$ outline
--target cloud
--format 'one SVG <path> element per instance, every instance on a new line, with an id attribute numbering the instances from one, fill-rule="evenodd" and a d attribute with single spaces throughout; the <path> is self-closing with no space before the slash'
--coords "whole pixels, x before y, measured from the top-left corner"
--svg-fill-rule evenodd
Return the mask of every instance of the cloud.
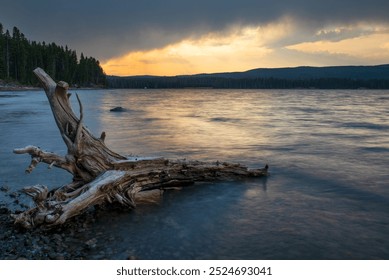
<path id="1" fill-rule="evenodd" d="M 315 36 L 312 37 L 313 41 L 321 40 L 332 41 L 340 41 L 345 39 L 358 38 L 356 37 L 366 36 L 374 34 L 385 34 L 389 33 L 389 25 L 375 24 L 368 23 L 364 22 L 359 22 L 352 25 L 333 25 L 327 26 L 321 29 L 316 32 Z"/>
<path id="2" fill-rule="evenodd" d="M 231 29 L 227 32 L 218 32 L 208 33 L 201 37 L 189 38 L 158 49 L 130 52 L 126 55 L 107 60 L 102 65 L 106 72 L 113 75 L 136 75 L 140 74 L 163 75 L 191 74 L 209 72 L 240 71 L 247 70 L 255 67 L 262 62 L 269 63 L 268 58 L 272 56 L 273 50 L 266 46 L 285 36 L 291 27 L 287 22 L 280 22 L 278 23 L 260 27 L 256 26 L 236 27 Z"/>
<path id="3" fill-rule="evenodd" d="M 278 45 L 296 43 L 312 31 L 316 31 L 331 25 L 350 25 L 361 22 L 388 24 L 389 20 L 387 13 L 389 9 L 389 0 L 355 1 L 347 0 L 343 1 L 333 0 L 322 1 L 300 0 L 279 1 L 267 0 L 242 0 L 238 1 L 208 0 L 185 1 L 181 0 L 154 0 L 134 1 L 118 0 L 114 1 L 102 0 L 85 0 L 81 1 L 61 0 L 52 1 L 48 0 L 37 1 L 19 0 L 0 0 L 1 7 L 0 16 L 2 22 L 8 28 L 18 26 L 29 39 L 49 42 L 54 41 L 60 44 L 66 44 L 70 47 L 104 60 L 126 54 L 130 51 L 144 51 L 163 48 L 187 39 L 199 39 L 205 34 L 214 34 L 218 32 L 229 32 L 235 26 L 265 26 L 279 21 L 283 18 L 290 18 L 299 23 L 302 32 L 296 32 L 294 36 L 284 37 L 285 41 L 277 40 Z M 327 33 L 327 37 L 336 33 Z"/>
<path id="4" fill-rule="evenodd" d="M 362 33 L 361 35 L 334 41 L 326 40 L 320 40 L 313 42 L 305 42 L 294 45 L 288 46 L 287 49 L 297 51 L 302 53 L 319 54 L 327 54 L 331 55 L 352 57 L 354 62 L 358 62 L 361 64 L 378 64 L 389 61 L 389 48 L 387 48 L 389 41 L 389 32 L 385 33 L 378 32 L 365 35 Z"/>
<path id="5" fill-rule="evenodd" d="M 191 37 L 154 50 L 130 51 L 125 55 L 104 61 L 103 66 L 107 74 L 116 75 L 139 75 L 143 74 L 160 75 L 169 75 L 237 71 L 241 71 L 261 67 L 269 68 L 308 65 L 314 66 L 333 65 L 368 64 L 381 64 L 389 62 L 389 51 L 387 47 L 389 40 L 389 29 L 381 24 L 371 24 L 359 23 L 354 26 L 334 25 L 324 26 L 320 29 L 302 26 L 301 22 L 285 17 L 278 21 L 259 26 L 235 26 L 222 31 L 208 33 L 201 36 Z"/>

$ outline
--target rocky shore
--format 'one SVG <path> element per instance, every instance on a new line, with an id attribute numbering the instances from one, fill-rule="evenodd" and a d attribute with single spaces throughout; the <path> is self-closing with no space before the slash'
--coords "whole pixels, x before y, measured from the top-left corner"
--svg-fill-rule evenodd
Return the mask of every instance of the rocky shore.
<path id="1" fill-rule="evenodd" d="M 114 241 L 112 236 L 106 236 L 101 232 L 97 231 L 92 227 L 101 216 L 113 214 L 118 209 L 94 208 L 80 215 L 69 220 L 66 224 L 49 229 L 47 228 L 36 228 L 28 230 L 14 225 L 11 214 L 18 214 L 29 207 L 23 204 L 23 200 L 20 192 L 11 192 L 7 186 L 0 186 L 0 192 L 6 197 L 10 198 L 10 203 L 7 204 L 0 201 L 0 260 L 70 260 L 93 259 L 136 259 L 131 250 L 124 249 L 120 252 L 115 251 L 114 249 L 106 245 Z"/>
<path id="2" fill-rule="evenodd" d="M 8 83 L 2 80 L 0 80 L 0 92 L 3 91 L 17 91 L 34 90 L 39 90 L 42 88 L 30 86 L 24 85 L 19 84 L 14 82 Z"/>
<path id="3" fill-rule="evenodd" d="M 91 233 L 88 233 L 88 226 L 94 219 L 92 214 L 87 214 L 63 226 L 48 230 L 40 228 L 36 229 L 28 230 L 16 227 L 13 223 L 10 210 L 6 208 L 0 208 L 0 259 L 5 260 L 10 259 L 45 260 L 54 259 L 59 260 L 70 259 L 74 260 L 81 259 L 90 259 L 91 250 L 96 247 L 97 239 L 93 237 Z M 99 257 L 104 259 L 104 256 Z"/>

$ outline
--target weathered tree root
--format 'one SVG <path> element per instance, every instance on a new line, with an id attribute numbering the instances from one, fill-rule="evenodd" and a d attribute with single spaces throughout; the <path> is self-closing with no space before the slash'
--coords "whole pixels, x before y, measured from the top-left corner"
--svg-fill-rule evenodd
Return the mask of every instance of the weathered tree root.
<path id="1" fill-rule="evenodd" d="M 64 82 L 55 83 L 42 69 L 37 68 L 34 72 L 42 83 L 49 101 L 55 119 L 63 139 L 68 148 L 67 155 L 63 157 L 50 152 L 46 152 L 35 146 L 29 146 L 19 149 L 15 149 L 14 153 L 31 155 L 31 163 L 25 171 L 29 173 L 41 162 L 48 164 L 50 169 L 53 166 L 64 169 L 73 175 L 72 182 L 56 190 L 49 192 L 47 187 L 39 185 L 25 188 L 24 192 L 33 198 L 36 206 L 18 215 L 13 215 L 16 224 L 29 228 L 40 225 L 51 226 L 62 224 L 70 218 L 79 214 L 91 206 L 115 202 L 130 208 L 134 208 L 138 200 L 154 190 L 161 190 L 188 185 L 200 181 L 209 181 L 238 179 L 246 177 L 259 177 L 268 175 L 268 165 L 261 169 L 252 169 L 236 164 L 215 162 L 211 163 L 182 160 L 170 160 L 162 158 L 143 160 L 129 159 L 114 152 L 107 148 L 104 143 L 105 133 L 99 138 L 95 138 L 83 125 L 83 109 L 81 101 L 77 95 L 80 108 L 80 118 L 76 117 L 71 108 L 69 100 L 70 94 L 67 93 L 68 85 Z"/>

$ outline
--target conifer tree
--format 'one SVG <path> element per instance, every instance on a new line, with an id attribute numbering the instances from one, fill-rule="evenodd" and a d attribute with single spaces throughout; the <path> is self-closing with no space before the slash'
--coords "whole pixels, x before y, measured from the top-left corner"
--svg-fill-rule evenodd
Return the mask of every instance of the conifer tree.
<path id="1" fill-rule="evenodd" d="M 76 51 L 69 49 L 68 46 L 59 46 L 54 43 L 47 44 L 46 42 L 42 42 L 28 41 L 24 34 L 16 27 L 12 28 L 12 37 L 7 29 L 4 33 L 4 26 L 0 22 L 0 79 L 5 80 L 10 80 L 28 85 L 33 85 L 38 82 L 32 72 L 35 68 L 40 67 L 46 70 L 48 74 L 56 80 L 63 80 L 68 82 L 72 85 L 86 86 L 99 85 L 105 85 L 106 78 L 98 60 L 92 57 L 88 57 L 81 53 L 80 60 L 78 60 Z"/>

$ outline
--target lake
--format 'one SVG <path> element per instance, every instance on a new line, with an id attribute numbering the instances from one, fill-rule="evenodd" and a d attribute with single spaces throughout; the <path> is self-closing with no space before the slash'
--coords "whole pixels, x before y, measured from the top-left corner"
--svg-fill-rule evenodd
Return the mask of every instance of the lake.
<path id="1" fill-rule="evenodd" d="M 90 258 L 121 259 L 133 255 L 140 259 L 389 259 L 389 90 L 220 90 L 214 89 L 130 90 L 76 90 L 84 105 L 85 124 L 97 137 L 105 130 L 107 145 L 114 151 L 127 155 L 237 162 L 253 167 L 270 166 L 270 177 L 235 182 L 199 183 L 179 191 L 167 191 L 160 200 L 152 204 L 141 205 L 133 211 L 109 212 L 99 216 L 89 230 L 95 233 L 98 246 L 90 250 Z M 42 163 L 30 175 L 23 172 L 30 162 L 29 156 L 12 154 L 12 150 L 32 144 L 56 153 L 65 154 L 66 148 L 59 134 L 43 91 L 22 91 L 18 92 L 0 92 L 0 186 L 8 186 L 10 193 L 28 185 L 43 184 L 53 187 L 70 182 L 72 177 L 63 170 L 49 169 Z M 0 191 L 0 203 L 4 206 L 16 208 L 11 197 Z M 110 109 L 119 106 L 125 108 L 126 112 L 110 112 Z M 77 100 L 73 94 L 71 100 L 78 115 Z M 31 204 L 29 198 L 22 198 L 20 203 Z"/>

